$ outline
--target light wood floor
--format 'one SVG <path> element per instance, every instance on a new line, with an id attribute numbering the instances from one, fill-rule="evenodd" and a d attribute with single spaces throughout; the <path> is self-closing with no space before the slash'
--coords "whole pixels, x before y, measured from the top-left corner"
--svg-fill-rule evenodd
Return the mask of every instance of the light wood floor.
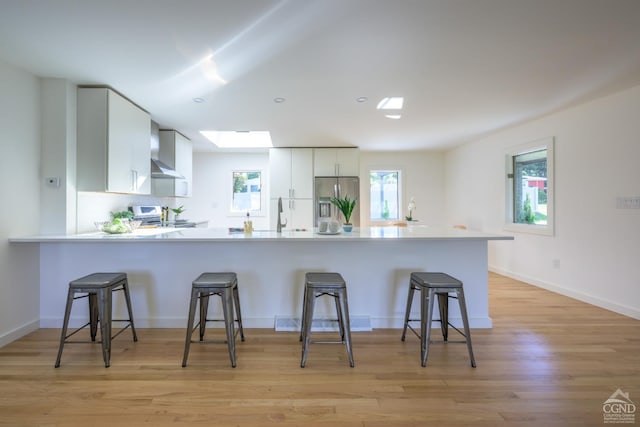
<path id="1" fill-rule="evenodd" d="M 132 343 L 128 330 L 114 341 L 111 368 L 104 369 L 98 345 L 66 345 L 60 369 L 53 369 L 59 337 L 58 329 L 41 329 L 0 349 L 0 426 L 160 426 L 172 424 L 188 424 L 212 426 L 442 426 L 453 425 L 500 426 L 603 425 L 603 402 L 620 387 L 640 407 L 640 322 L 491 273 L 490 278 L 490 314 L 495 322 L 492 330 L 472 330 L 477 369 L 470 368 L 464 344 L 431 344 L 428 367 L 420 368 L 418 339 L 412 335 L 401 343 L 400 330 L 392 329 L 353 333 L 355 368 L 349 368 L 343 345 L 311 345 L 306 368 L 300 369 L 300 348 L 297 334 L 263 329 L 246 329 L 246 342 L 238 344 L 238 368 L 231 369 L 225 345 L 192 345 L 188 368 L 181 368 L 184 333 L 182 329 L 139 329 L 139 343 Z M 640 410 L 635 421 L 640 424 Z"/>

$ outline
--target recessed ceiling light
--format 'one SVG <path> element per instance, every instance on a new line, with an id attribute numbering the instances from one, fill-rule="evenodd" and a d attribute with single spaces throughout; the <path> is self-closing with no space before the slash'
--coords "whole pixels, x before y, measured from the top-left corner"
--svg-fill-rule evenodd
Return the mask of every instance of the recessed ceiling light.
<path id="1" fill-rule="evenodd" d="M 271 141 L 270 132 L 266 131 L 199 131 L 203 135 L 218 147 L 221 148 L 268 148 L 273 146 Z"/>
<path id="2" fill-rule="evenodd" d="M 363 103 L 367 101 L 369 99 L 366 97 L 358 97 L 357 99 L 356 97 L 356 102 L 361 103 Z"/>
<path id="3" fill-rule="evenodd" d="M 276 97 L 275 99 L 274 97 L 274 102 L 277 103 L 282 103 L 286 101 L 286 99 L 282 97 Z"/>
<path id="4" fill-rule="evenodd" d="M 196 97 L 197 98 L 193 98 L 193 102 L 198 103 L 202 103 L 204 102 L 204 98 Z"/>
<path id="5" fill-rule="evenodd" d="M 386 110 L 400 110 L 403 108 L 403 104 L 404 98 L 402 97 L 386 97 L 381 100 L 377 105 L 377 109 Z"/>
<path id="6" fill-rule="evenodd" d="M 387 117 L 387 118 L 397 120 L 401 118 L 401 115 L 399 114 L 389 114 L 384 116 Z"/>

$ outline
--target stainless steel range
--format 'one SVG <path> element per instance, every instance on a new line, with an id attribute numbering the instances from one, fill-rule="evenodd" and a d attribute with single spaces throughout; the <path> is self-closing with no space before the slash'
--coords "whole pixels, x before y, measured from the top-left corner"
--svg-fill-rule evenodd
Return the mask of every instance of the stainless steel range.
<path id="1" fill-rule="evenodd" d="M 142 221 L 141 226 L 165 226 L 179 228 L 192 228 L 196 226 L 195 222 L 187 221 L 189 220 L 168 221 L 162 222 L 162 206 L 132 206 L 128 208 L 133 212 L 134 220 L 138 220 Z"/>

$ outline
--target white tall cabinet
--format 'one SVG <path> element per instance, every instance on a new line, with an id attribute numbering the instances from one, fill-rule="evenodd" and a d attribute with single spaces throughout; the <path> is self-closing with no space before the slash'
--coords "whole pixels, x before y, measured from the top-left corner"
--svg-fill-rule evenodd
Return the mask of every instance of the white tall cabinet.
<path id="1" fill-rule="evenodd" d="M 358 148 L 314 148 L 314 176 L 359 176 L 359 161 L 360 153 Z"/>
<path id="2" fill-rule="evenodd" d="M 153 194 L 159 196 L 184 197 L 192 197 L 192 172 L 193 168 L 192 163 L 193 153 L 191 141 L 175 130 L 159 130 L 159 144 L 158 159 L 173 169 L 185 178 L 183 179 L 153 179 Z"/>
<path id="3" fill-rule="evenodd" d="M 270 224 L 273 229 L 277 228 L 278 206 L 278 198 L 282 199 L 283 212 L 280 214 L 283 222 L 287 221 L 286 229 L 311 229 L 313 225 L 313 148 L 275 148 L 270 150 L 269 156 L 270 206 Z"/>
<path id="4" fill-rule="evenodd" d="M 151 187 L 150 172 L 150 146 L 151 122 L 149 114 L 110 88 L 78 88 L 77 109 L 77 182 L 78 190 L 142 194 L 150 194 Z"/>

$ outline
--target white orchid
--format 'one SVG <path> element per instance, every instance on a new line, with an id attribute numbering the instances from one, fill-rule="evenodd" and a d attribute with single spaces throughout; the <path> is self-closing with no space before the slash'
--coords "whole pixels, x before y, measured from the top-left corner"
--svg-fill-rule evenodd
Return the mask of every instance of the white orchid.
<path id="1" fill-rule="evenodd" d="M 409 213 L 407 217 L 405 218 L 409 221 L 410 221 L 414 218 L 412 218 L 412 213 L 416 208 L 415 200 L 414 197 L 411 197 L 410 200 L 408 207 L 408 211 Z"/>

